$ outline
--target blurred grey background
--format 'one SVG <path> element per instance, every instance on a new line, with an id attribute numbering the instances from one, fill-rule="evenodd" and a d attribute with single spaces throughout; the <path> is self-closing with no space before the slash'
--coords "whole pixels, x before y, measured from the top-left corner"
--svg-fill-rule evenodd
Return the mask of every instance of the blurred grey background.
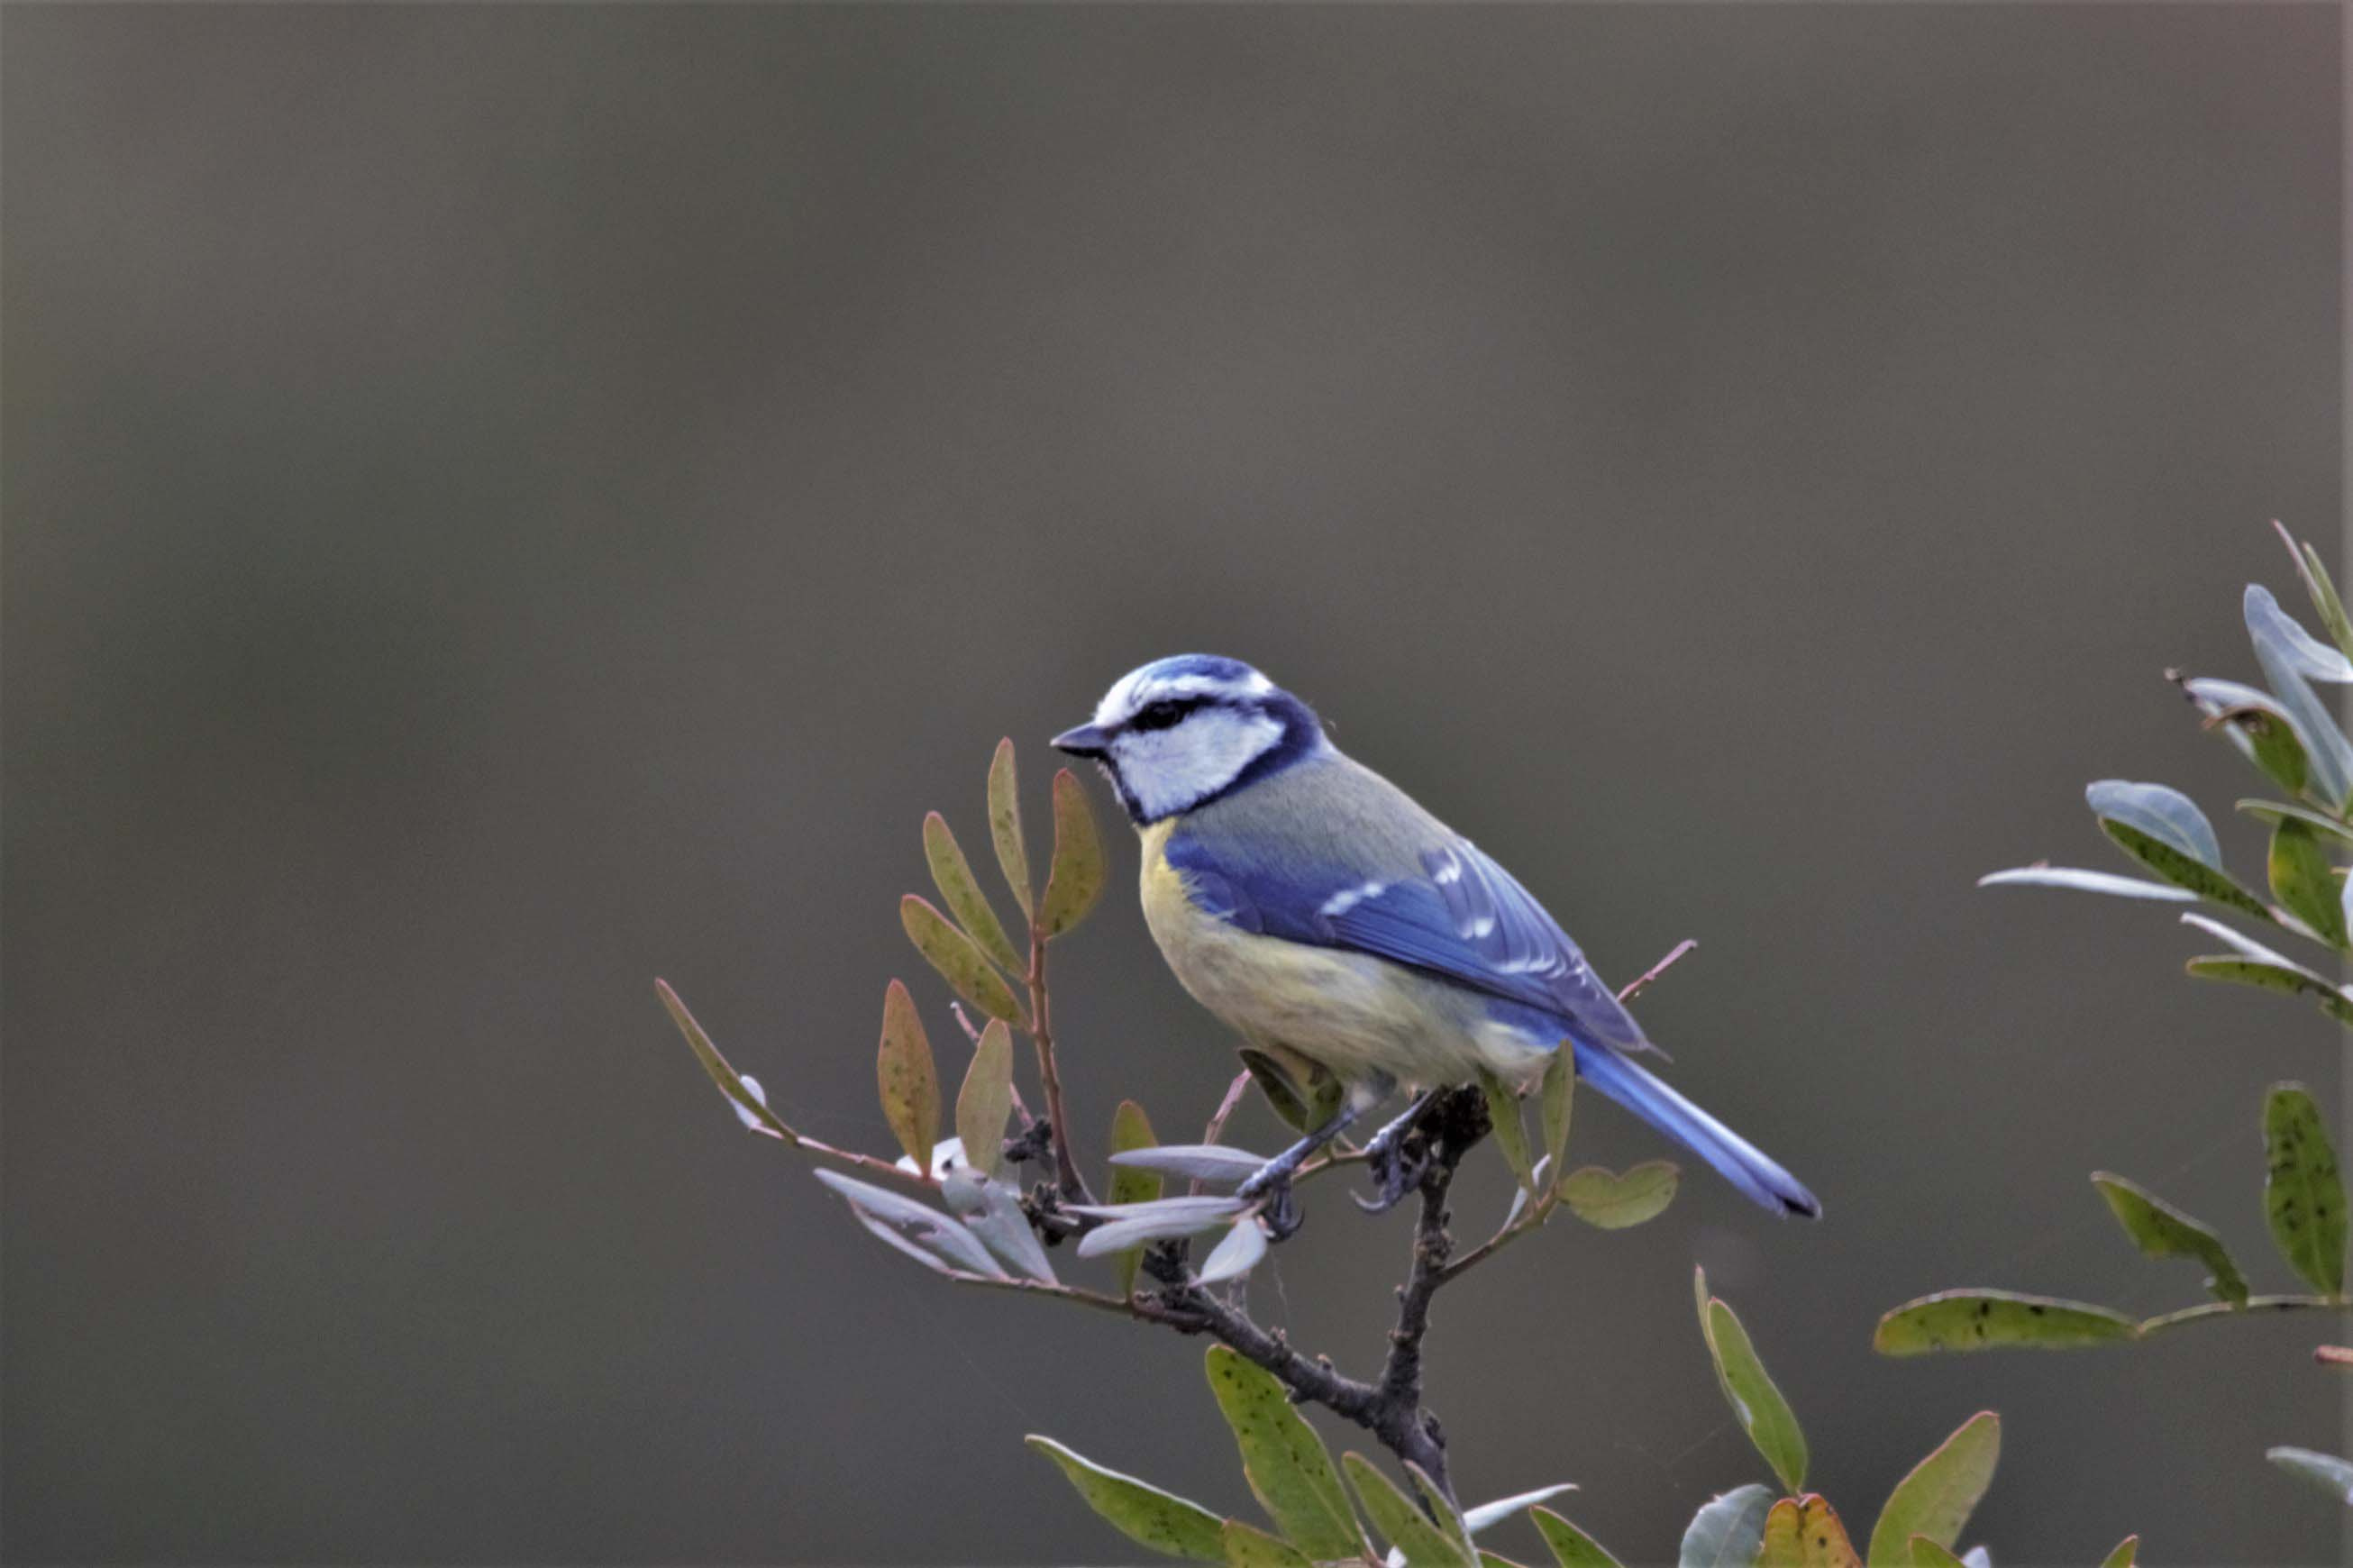
<path id="1" fill-rule="evenodd" d="M 810 1131 L 884 1150 L 871 1061 L 885 979 L 908 977 L 944 1046 L 955 1030 L 896 922 L 934 805 L 977 843 L 988 749 L 1019 740 L 1039 835 L 1050 735 L 1143 658 L 1198 647 L 1248 657 L 1321 706 L 1342 740 L 1514 867 L 1621 981 L 1687 935 L 1702 948 L 1642 1005 L 1683 1086 L 1799 1171 L 1828 1204 L 1820 1226 L 1777 1226 L 1707 1179 L 1639 1232 L 1549 1232 L 1443 1300 L 1430 1371 L 1467 1493 L 1576 1480 L 1575 1516 L 1630 1560 L 1667 1556 L 1698 1501 L 1764 1472 L 1718 1399 L 1688 1307 L 1694 1258 L 1743 1313 L 1812 1436 L 1816 1479 L 1860 1533 L 1899 1474 L 1976 1408 L 2003 1412 L 2006 1456 L 1972 1535 L 2009 1564 L 2092 1561 L 2130 1530 L 2158 1563 L 2331 1559 L 2337 1514 L 2260 1459 L 2267 1443 L 2337 1444 L 2337 1390 L 2306 1363 L 2316 1321 L 2229 1323 L 2121 1353 L 1887 1363 L 1867 1350 L 1878 1312 L 1930 1288 L 1996 1283 L 2157 1310 L 2199 1299 L 2195 1269 L 2139 1260 L 2084 1177 L 2123 1170 L 2224 1228 L 2268 1286 L 2255 1112 L 2276 1078 L 2337 1089 L 2336 1037 L 2293 1005 L 2182 979 L 2197 942 L 2159 908 L 1970 886 L 1981 871 L 2037 858 L 2111 866 L 2079 791 L 2103 774 L 2169 780 L 2223 810 L 2251 780 L 2158 679 L 2168 664 L 2246 678 L 2241 584 L 2294 588 L 2267 519 L 2331 540 L 2339 512 L 2339 15 L 2334 7 L 949 9 L 9 6 L 5 20 L 5 1550 L 16 1561 L 1060 1563 L 1133 1557 L 1018 1441 L 1034 1429 L 1226 1509 L 1250 1508 L 1191 1342 L 1031 1302 L 950 1292 L 860 1236 L 787 1152 L 739 1132 L 654 1002 L 659 973 Z M 1069 946 L 1057 1012 L 1090 1152 L 1122 1094 L 1176 1132 L 1207 1116 L 1232 1058 L 1149 950 L 1120 833 L 1117 895 Z M 1324 1191 L 1256 1300 L 1303 1344 L 1359 1365 L 1379 1350 L 1406 1235 Z M 1620 1163 L 1660 1151 L 1596 1101 L 1582 1150 Z M 1484 1159 L 1465 1212 L 1504 1199 Z"/>

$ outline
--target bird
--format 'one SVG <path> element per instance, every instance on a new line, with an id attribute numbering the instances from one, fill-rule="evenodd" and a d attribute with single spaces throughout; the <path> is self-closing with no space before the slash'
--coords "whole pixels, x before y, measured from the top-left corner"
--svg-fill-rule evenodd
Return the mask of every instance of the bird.
<path id="1" fill-rule="evenodd" d="M 1379 1193 L 1368 1210 L 1395 1205 L 1417 1178 L 1401 1152 L 1417 1115 L 1435 1095 L 1491 1072 L 1509 1085 L 1528 1086 L 1562 1047 L 1585 1082 L 1698 1157 L 1753 1202 L 1781 1215 L 1820 1216 L 1817 1198 L 1780 1165 L 1633 1058 L 1660 1052 L 1564 930 L 1516 879 L 1395 784 L 1337 749 L 1313 708 L 1244 661 L 1191 653 L 1145 663 L 1113 683 L 1089 721 L 1053 738 L 1058 751 L 1098 763 L 1142 840 L 1141 905 L 1151 935 L 1183 989 L 1246 1042 L 1280 1058 L 1286 1050 L 1330 1073 L 1345 1089 L 1335 1112 L 1241 1183 L 1237 1196 L 1265 1199 L 1277 1232 L 1296 1228 L 1289 1182 L 1306 1159 L 1404 1088 L 1416 1098 L 1364 1146 Z"/>

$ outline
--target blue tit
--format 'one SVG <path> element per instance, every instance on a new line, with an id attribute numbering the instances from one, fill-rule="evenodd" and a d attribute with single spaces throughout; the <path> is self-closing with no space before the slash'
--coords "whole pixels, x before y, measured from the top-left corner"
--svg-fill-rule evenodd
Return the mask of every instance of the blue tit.
<path id="1" fill-rule="evenodd" d="M 1244 1194 L 1274 1193 L 1309 1154 L 1401 1086 L 1428 1094 L 1474 1080 L 1482 1068 L 1525 1086 L 1565 1041 L 1585 1082 L 1697 1155 L 1753 1201 L 1778 1213 L 1817 1216 L 1818 1200 L 1778 1163 L 1631 1058 L 1656 1048 L 1559 925 L 1511 874 L 1381 776 L 1339 752 L 1310 707 L 1252 668 L 1229 658 L 1188 654 L 1147 664 L 1116 681 L 1088 722 L 1055 738 L 1057 749 L 1100 763 L 1142 837 L 1142 908 L 1155 940 L 1184 989 L 1245 1040 L 1280 1058 L 1286 1049 L 1330 1071 L 1348 1090 L 1338 1114 L 1250 1179 Z M 1414 1113 L 1409 1110 L 1367 1145 L 1388 1203 L 1401 1195 L 1395 1149 Z"/>

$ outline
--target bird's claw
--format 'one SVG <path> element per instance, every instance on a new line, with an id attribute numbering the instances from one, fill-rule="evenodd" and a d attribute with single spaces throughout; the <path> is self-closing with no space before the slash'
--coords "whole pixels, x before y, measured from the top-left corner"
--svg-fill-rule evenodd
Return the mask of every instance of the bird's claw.
<path id="1" fill-rule="evenodd" d="M 1236 1197 L 1260 1202 L 1259 1213 L 1271 1240 L 1281 1242 L 1297 1231 L 1303 1221 L 1293 1187 L 1293 1172 L 1272 1161 L 1235 1188 Z"/>
<path id="2" fill-rule="evenodd" d="M 1377 1214 L 1393 1208 L 1419 1185 L 1429 1162 L 1417 1145 L 1409 1154 L 1406 1137 L 1377 1137 L 1366 1148 L 1368 1168 L 1378 1187 L 1370 1198 L 1352 1192 L 1351 1196 L 1364 1213 Z"/>
<path id="3" fill-rule="evenodd" d="M 1304 1222 L 1290 1180 L 1286 1178 L 1268 1188 L 1260 1215 L 1271 1242 L 1282 1242 L 1296 1233 Z"/>

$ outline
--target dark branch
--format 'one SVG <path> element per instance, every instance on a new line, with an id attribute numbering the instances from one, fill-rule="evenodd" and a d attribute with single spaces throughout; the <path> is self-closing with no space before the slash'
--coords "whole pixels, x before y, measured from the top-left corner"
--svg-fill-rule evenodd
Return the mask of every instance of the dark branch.
<path id="1" fill-rule="evenodd" d="M 1377 1383 L 1347 1377 L 1321 1358 L 1311 1359 L 1293 1349 L 1280 1331 L 1269 1331 L 1215 1293 L 1189 1282 L 1183 1248 L 1169 1247 L 1148 1251 L 1143 1268 L 1162 1288 L 1135 1299 L 1135 1315 L 1188 1334 L 1207 1333 L 1274 1375 L 1298 1402 L 1320 1405 L 1367 1431 L 1400 1460 L 1415 1464 L 1451 1498 L 1452 1492 L 1441 1426 L 1423 1404 L 1421 1345 L 1430 1327 L 1430 1301 L 1449 1277 L 1448 1194 L 1461 1160 L 1490 1131 L 1484 1096 L 1474 1089 L 1452 1091 L 1433 1100 L 1399 1154 L 1420 1163 L 1419 1207 L 1409 1279 L 1399 1289 L 1399 1310 L 1383 1372 Z"/>

